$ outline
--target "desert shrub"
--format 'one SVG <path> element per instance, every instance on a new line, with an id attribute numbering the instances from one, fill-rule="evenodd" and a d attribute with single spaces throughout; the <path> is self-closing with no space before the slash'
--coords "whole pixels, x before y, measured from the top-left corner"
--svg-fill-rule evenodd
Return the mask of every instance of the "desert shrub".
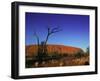
<path id="1" fill-rule="evenodd" d="M 81 58 L 83 55 L 83 53 L 77 52 L 79 53 L 75 54 L 76 59 L 77 58 Z"/>
<path id="2" fill-rule="evenodd" d="M 26 60 L 25 66 L 27 67 L 25 68 L 31 68 L 33 63 L 33 60 Z"/>
<path id="3" fill-rule="evenodd" d="M 58 52 L 54 52 L 50 54 L 49 53 L 49 58 L 52 59 L 57 59 L 61 58 L 61 56 Z"/>
<path id="4" fill-rule="evenodd" d="M 84 55 L 85 57 L 89 56 L 89 53 L 85 53 Z"/>
<path id="5" fill-rule="evenodd" d="M 42 53 L 40 53 L 36 55 L 35 58 L 39 63 L 42 63 L 42 61 L 46 61 L 48 58 L 48 54 Z"/>
<path id="6" fill-rule="evenodd" d="M 63 57 L 66 57 L 70 55 L 66 53 L 64 53 L 60 55 Z"/>

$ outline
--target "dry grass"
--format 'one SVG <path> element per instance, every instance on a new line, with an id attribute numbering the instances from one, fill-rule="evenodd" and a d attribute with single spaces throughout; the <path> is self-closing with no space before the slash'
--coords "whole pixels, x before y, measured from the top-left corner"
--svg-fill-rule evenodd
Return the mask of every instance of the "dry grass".
<path id="1" fill-rule="evenodd" d="M 54 60 L 44 61 L 40 64 L 37 62 L 33 63 L 32 68 L 37 67 L 55 67 L 68 66 L 78 66 L 85 65 L 89 65 L 89 56 L 84 56 L 80 58 L 72 57 L 64 57 L 58 60 Z"/>

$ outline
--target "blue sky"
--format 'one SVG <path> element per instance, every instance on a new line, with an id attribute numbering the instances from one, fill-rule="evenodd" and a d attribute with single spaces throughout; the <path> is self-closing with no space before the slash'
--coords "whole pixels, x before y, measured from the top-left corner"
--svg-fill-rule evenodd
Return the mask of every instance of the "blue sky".
<path id="1" fill-rule="evenodd" d="M 40 41 L 44 41 L 46 37 L 47 33 L 47 27 L 49 26 L 51 28 L 59 27 L 59 28 L 63 30 L 59 32 L 58 32 L 54 34 L 53 34 L 49 37 L 48 44 L 52 44 L 65 45 L 77 47 L 82 48 L 83 50 L 87 48 L 89 45 L 89 17 L 88 15 L 84 15 L 62 14 L 57 14 L 41 13 L 36 13 L 26 12 L 25 17 L 25 24 L 26 22 L 25 27 L 26 27 L 25 34 L 25 44 L 28 45 L 36 44 L 37 42 L 35 37 L 34 36 L 34 32 L 36 32 L 40 39 Z"/>

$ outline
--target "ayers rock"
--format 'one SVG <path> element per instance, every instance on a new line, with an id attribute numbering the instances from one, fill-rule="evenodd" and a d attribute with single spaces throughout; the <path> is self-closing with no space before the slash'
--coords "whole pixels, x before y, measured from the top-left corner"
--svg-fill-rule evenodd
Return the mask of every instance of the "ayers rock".
<path id="1" fill-rule="evenodd" d="M 58 45 L 47 45 L 48 54 L 55 53 L 55 52 L 61 54 L 68 54 L 72 55 L 80 52 L 83 53 L 83 50 L 80 48 L 70 46 Z M 26 49 L 26 56 L 34 56 L 32 55 L 37 54 L 37 50 L 38 46 L 36 45 L 27 45 L 25 49 Z"/>

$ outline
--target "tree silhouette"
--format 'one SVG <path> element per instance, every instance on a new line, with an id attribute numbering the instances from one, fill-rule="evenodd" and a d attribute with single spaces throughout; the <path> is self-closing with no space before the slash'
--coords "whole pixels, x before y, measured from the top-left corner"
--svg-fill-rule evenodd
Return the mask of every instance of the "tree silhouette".
<path id="1" fill-rule="evenodd" d="M 89 47 L 87 47 L 86 52 L 88 55 L 89 53 Z"/>
<path id="2" fill-rule="evenodd" d="M 55 33 L 60 32 L 62 30 L 58 27 L 52 28 L 48 27 L 47 30 L 47 35 L 45 40 L 43 42 L 42 40 L 40 44 L 40 42 L 39 37 L 35 31 L 34 34 L 35 38 L 36 36 L 38 48 L 37 51 L 37 56 L 36 57 L 39 63 L 41 63 L 43 61 L 47 60 L 48 57 L 47 44 L 48 41 L 50 36 Z"/>

